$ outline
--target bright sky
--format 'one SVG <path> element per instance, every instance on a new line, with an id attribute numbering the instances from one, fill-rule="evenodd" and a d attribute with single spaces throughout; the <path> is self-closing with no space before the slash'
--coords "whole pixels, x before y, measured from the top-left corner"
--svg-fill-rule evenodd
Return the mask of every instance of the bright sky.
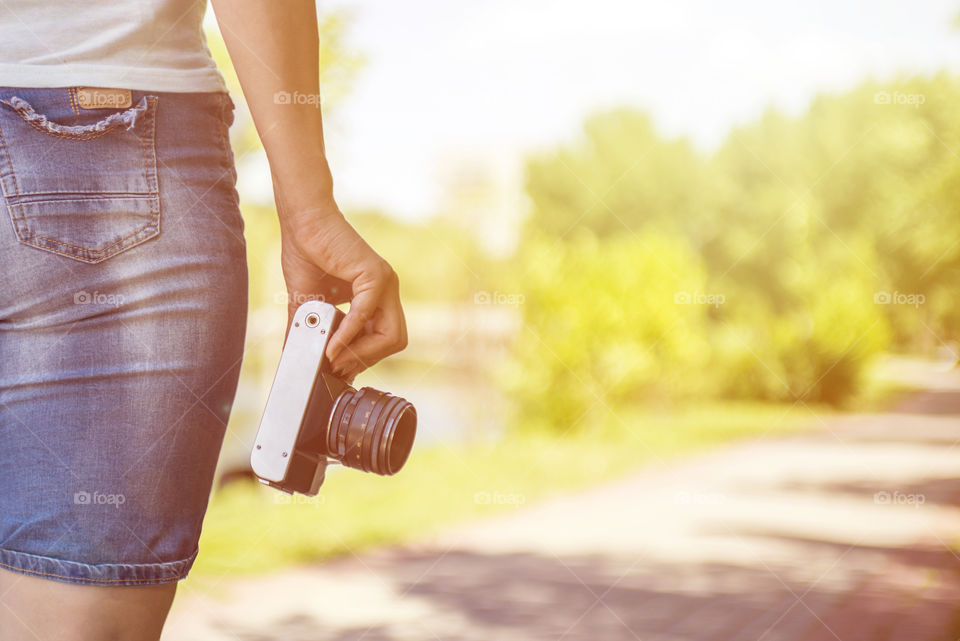
<path id="1" fill-rule="evenodd" d="M 321 9 L 346 7 L 355 14 L 350 43 L 369 58 L 348 100 L 328 122 L 328 149 L 332 159 L 339 200 L 344 207 L 374 206 L 404 218 L 422 218 L 443 207 L 446 179 L 462 159 L 491 168 L 500 184 L 518 186 L 522 157 L 528 151 L 551 146 L 576 135 L 585 116 L 599 109 L 624 103 L 648 110 L 666 135 L 686 135 L 705 150 L 719 143 L 733 124 L 752 120 L 772 103 L 794 112 L 802 111 L 816 92 L 847 89 L 870 76 L 883 80 L 900 71 L 960 70 L 960 32 L 951 25 L 960 8 L 958 0 L 901 1 L 809 0 L 788 3 L 765 0 L 677 0 L 654 3 L 625 0 L 477 0 L 469 3 L 443 0 L 320 0 Z"/>

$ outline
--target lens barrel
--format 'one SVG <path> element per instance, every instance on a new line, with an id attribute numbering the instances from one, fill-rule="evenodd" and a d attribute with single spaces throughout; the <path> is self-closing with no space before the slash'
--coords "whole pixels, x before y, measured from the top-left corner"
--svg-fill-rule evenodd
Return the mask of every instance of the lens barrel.
<path id="1" fill-rule="evenodd" d="M 329 456 L 337 459 L 346 466 L 381 475 L 392 475 L 401 469 L 409 456 L 416 432 L 417 417 L 415 407 L 405 399 L 368 387 L 364 387 L 359 390 L 349 388 L 341 393 L 335 402 L 326 436 L 326 446 Z"/>

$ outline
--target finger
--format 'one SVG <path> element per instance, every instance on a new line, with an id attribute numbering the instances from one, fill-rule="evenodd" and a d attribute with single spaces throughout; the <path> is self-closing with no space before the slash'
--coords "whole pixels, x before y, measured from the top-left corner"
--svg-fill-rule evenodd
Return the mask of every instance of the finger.
<path id="1" fill-rule="evenodd" d="M 381 286 L 358 293 L 351 301 L 350 309 L 329 341 L 327 352 L 328 359 L 335 361 L 337 357 L 357 336 L 363 329 L 366 322 L 374 317 L 377 307 Z"/>
<path id="2" fill-rule="evenodd" d="M 333 370 L 336 375 L 348 382 L 348 383 L 354 379 L 356 375 L 366 369 L 364 365 L 356 361 L 348 361 L 340 367 Z"/>
<path id="3" fill-rule="evenodd" d="M 286 325 L 286 329 L 283 342 L 283 347 L 285 347 L 292 326 L 294 314 L 295 309 L 294 311 L 288 303 L 288 321 Z"/>
<path id="4" fill-rule="evenodd" d="M 381 360 L 392 352 L 386 347 L 388 339 L 378 334 L 376 335 L 366 335 L 359 337 L 352 343 L 344 348 L 337 360 L 333 362 L 334 371 L 340 370 L 349 371 L 358 366 L 361 370 L 370 367 Z"/>
<path id="5" fill-rule="evenodd" d="M 406 346 L 406 329 L 404 317 L 398 299 L 392 297 L 391 303 L 380 309 L 372 320 L 370 330 L 357 336 L 340 354 L 340 358 L 334 361 L 334 367 L 348 368 L 348 364 L 357 361 L 362 368 L 369 367 L 384 358 L 400 351 Z"/>

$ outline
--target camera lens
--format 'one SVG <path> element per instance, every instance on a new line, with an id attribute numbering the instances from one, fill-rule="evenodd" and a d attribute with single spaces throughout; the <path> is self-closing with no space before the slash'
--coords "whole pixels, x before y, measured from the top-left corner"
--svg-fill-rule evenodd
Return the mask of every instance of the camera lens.
<path id="1" fill-rule="evenodd" d="M 402 468 L 411 451 L 416 431 L 417 418 L 414 406 L 405 399 L 368 387 L 357 390 L 347 389 L 336 399 L 327 432 L 326 448 L 330 455 L 346 466 L 382 475 L 393 475 Z"/>

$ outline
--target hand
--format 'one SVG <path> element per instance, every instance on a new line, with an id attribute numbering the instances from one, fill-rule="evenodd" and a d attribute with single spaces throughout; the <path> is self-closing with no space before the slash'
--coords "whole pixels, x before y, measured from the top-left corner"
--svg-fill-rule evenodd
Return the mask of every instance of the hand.
<path id="1" fill-rule="evenodd" d="M 328 342 L 326 353 L 334 373 L 348 380 L 380 360 L 405 348 L 407 341 L 405 320 L 400 301 L 398 278 L 391 266 L 373 250 L 344 218 L 334 203 L 313 210 L 281 215 L 282 244 L 281 261 L 288 292 L 288 332 L 294 313 L 301 303 L 310 299 L 321 299 L 332 304 L 350 301 L 350 310 Z"/>

